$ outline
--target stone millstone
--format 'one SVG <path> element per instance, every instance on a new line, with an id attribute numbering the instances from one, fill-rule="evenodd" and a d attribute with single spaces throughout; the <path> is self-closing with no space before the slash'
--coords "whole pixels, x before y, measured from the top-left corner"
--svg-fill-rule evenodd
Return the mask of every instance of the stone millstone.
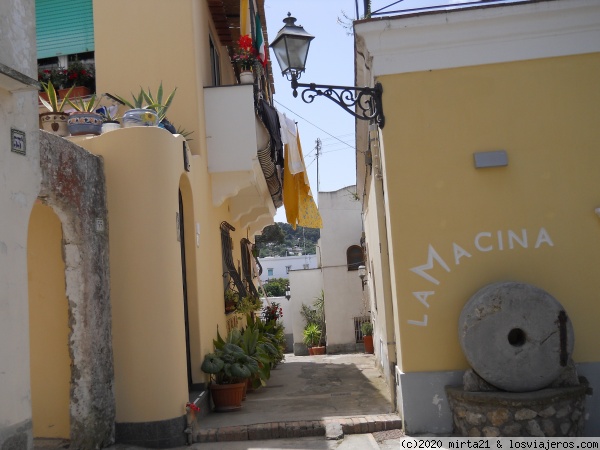
<path id="1" fill-rule="evenodd" d="M 500 282 L 486 286 L 472 296 L 462 310 L 459 320 L 459 340 L 463 351 L 469 363 L 478 374 L 489 383 L 503 390 L 517 392 L 534 391 L 548 386 L 561 374 L 573 351 L 574 343 L 574 334 L 572 325 L 561 304 L 553 297 L 543 290 L 528 284 L 513 282 Z"/>

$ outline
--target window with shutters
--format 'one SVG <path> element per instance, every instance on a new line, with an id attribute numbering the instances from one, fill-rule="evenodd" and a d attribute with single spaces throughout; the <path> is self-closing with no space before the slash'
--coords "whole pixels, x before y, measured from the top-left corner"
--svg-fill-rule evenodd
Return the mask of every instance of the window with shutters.
<path id="1" fill-rule="evenodd" d="M 347 263 L 348 271 L 358 270 L 359 266 L 364 264 L 364 257 L 363 248 L 358 245 L 353 245 L 347 248 Z"/>

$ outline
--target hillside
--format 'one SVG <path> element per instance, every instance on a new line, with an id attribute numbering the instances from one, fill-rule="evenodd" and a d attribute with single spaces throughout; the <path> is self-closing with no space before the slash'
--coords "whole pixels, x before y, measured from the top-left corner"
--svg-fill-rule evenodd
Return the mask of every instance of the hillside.
<path id="1" fill-rule="evenodd" d="M 255 237 L 255 241 L 259 248 L 260 252 L 259 257 L 278 256 L 283 256 L 300 253 L 305 254 L 315 254 L 317 242 L 320 236 L 320 229 L 297 227 L 295 231 L 289 223 L 278 222 L 273 225 L 266 227 L 263 231 L 262 235 Z"/>

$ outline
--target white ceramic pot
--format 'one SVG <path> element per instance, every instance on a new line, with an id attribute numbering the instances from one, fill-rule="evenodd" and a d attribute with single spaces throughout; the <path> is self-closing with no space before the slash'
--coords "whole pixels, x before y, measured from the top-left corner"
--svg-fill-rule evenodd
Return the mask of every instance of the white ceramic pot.
<path id="1" fill-rule="evenodd" d="M 240 84 L 250 84 L 254 83 L 254 76 L 252 71 L 242 71 L 240 74 Z"/>
<path id="2" fill-rule="evenodd" d="M 103 134 L 110 131 L 116 130 L 121 128 L 121 124 L 118 122 L 104 122 L 102 125 L 102 132 Z"/>

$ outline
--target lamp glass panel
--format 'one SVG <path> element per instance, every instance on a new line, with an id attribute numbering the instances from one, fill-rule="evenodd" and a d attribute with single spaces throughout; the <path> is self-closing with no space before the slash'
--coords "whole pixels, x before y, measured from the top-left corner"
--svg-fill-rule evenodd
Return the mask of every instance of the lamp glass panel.
<path id="1" fill-rule="evenodd" d="M 289 36 L 285 38 L 288 50 L 289 60 L 289 67 L 296 70 L 300 71 L 304 71 L 310 43 L 310 41 L 303 38 L 296 38 Z"/>

